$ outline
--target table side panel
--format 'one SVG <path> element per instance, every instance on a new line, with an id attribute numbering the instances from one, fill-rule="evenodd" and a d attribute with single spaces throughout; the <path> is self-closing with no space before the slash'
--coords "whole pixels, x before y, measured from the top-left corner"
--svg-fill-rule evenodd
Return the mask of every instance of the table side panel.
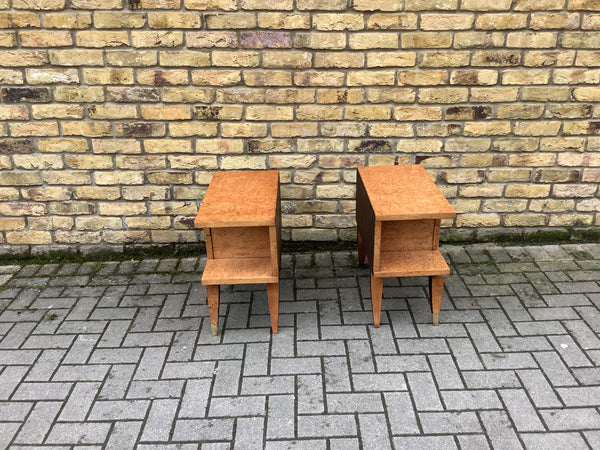
<path id="1" fill-rule="evenodd" d="M 381 251 L 432 250 L 433 248 L 432 236 L 435 240 L 435 220 L 409 220 L 405 221 L 382 221 Z"/>
<path id="2" fill-rule="evenodd" d="M 362 239 L 363 244 L 366 249 L 369 264 L 373 267 L 374 258 L 375 224 L 375 215 L 371 205 L 359 172 L 357 177 L 356 190 L 356 213 L 357 227 Z"/>
<path id="3" fill-rule="evenodd" d="M 250 258 L 270 258 L 271 254 L 270 249 L 270 244 L 269 227 L 236 227 L 234 228 L 211 228 L 211 235 L 213 254 L 213 259 Z"/>

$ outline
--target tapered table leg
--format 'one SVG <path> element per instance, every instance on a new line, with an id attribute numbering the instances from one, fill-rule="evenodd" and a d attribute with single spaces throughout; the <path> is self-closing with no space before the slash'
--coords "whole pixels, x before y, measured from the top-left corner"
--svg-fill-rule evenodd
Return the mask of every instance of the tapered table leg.
<path id="1" fill-rule="evenodd" d="M 218 332 L 219 309 L 220 285 L 207 285 L 207 298 L 209 309 L 209 313 L 211 325 L 211 332 L 213 336 L 217 336 Z"/>
<path id="2" fill-rule="evenodd" d="M 439 316 L 441 304 L 444 282 L 444 276 L 430 276 L 429 279 L 430 295 L 432 314 L 432 321 L 434 326 L 439 325 Z"/>
<path id="3" fill-rule="evenodd" d="M 383 278 L 375 278 L 372 272 L 371 273 L 370 286 L 371 290 L 372 310 L 373 313 L 374 327 L 377 328 L 380 326 L 380 318 L 382 298 Z"/>
<path id="4" fill-rule="evenodd" d="M 268 283 L 267 286 L 267 292 L 271 324 L 273 334 L 277 334 L 278 330 L 279 297 L 280 295 L 279 283 Z"/>

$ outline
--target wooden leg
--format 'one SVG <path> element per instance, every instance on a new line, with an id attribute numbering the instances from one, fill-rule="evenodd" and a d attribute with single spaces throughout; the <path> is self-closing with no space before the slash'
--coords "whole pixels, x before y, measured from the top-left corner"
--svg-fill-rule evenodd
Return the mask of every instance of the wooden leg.
<path id="1" fill-rule="evenodd" d="M 364 264 L 366 257 L 366 247 L 365 247 L 361 236 L 359 231 L 357 235 L 358 241 L 358 248 L 359 264 L 362 265 Z"/>
<path id="2" fill-rule="evenodd" d="M 380 318 L 382 298 L 383 282 L 383 278 L 377 278 L 371 272 L 370 288 L 371 286 L 372 313 L 373 312 L 374 327 L 377 328 L 380 326 Z"/>
<path id="3" fill-rule="evenodd" d="M 267 292 L 268 300 L 272 331 L 273 334 L 277 334 L 278 330 L 278 323 L 279 301 L 280 290 L 279 287 L 279 283 L 268 283 L 267 286 Z"/>
<path id="4" fill-rule="evenodd" d="M 444 276 L 430 276 L 429 279 L 430 295 L 432 314 L 432 321 L 434 326 L 439 325 L 439 315 L 443 290 L 444 282 Z"/>
<path id="5" fill-rule="evenodd" d="M 219 285 L 208 285 L 207 288 L 207 296 L 211 326 L 211 332 L 213 336 L 217 336 L 218 332 L 219 310 L 219 305 L 220 289 Z"/>

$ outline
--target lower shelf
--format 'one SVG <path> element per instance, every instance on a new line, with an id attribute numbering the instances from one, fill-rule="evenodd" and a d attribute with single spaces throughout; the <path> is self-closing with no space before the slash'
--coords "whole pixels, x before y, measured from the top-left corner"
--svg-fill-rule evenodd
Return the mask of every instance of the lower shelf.
<path id="1" fill-rule="evenodd" d="M 241 284 L 278 283 L 278 275 L 273 275 L 273 267 L 270 258 L 241 258 L 239 259 L 209 259 L 206 264 L 202 278 L 202 285 Z"/>
<path id="2" fill-rule="evenodd" d="M 385 252 L 381 252 L 380 257 L 380 267 L 378 271 L 374 272 L 374 276 L 379 278 L 392 277 L 423 276 L 437 276 L 450 274 L 450 269 L 438 249 L 434 250 L 402 251 Z"/>

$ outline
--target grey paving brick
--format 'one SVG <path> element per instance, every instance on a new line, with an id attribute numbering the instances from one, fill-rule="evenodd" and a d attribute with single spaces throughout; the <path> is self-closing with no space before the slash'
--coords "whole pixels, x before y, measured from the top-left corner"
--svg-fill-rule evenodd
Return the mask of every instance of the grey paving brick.
<path id="1" fill-rule="evenodd" d="M 192 379 L 186 381 L 186 385 L 184 391 L 179 412 L 177 417 L 184 418 L 201 418 L 205 417 L 211 389 L 211 379 Z"/>
<path id="2" fill-rule="evenodd" d="M 324 412 L 325 408 L 325 403 L 323 385 L 323 377 L 320 375 L 299 375 L 296 382 L 297 394 L 297 403 L 298 414 L 316 414 Z"/>
<path id="3" fill-rule="evenodd" d="M 568 407 L 600 406 L 600 386 L 592 386 L 590 387 L 574 387 L 558 388 L 557 392 L 564 403 Z"/>
<path id="4" fill-rule="evenodd" d="M 432 369 L 436 384 L 438 389 L 463 389 L 464 385 L 459 372 L 454 362 L 453 358 L 449 355 L 430 355 L 428 358 Z"/>
<path id="5" fill-rule="evenodd" d="M 386 313 L 390 319 L 390 324 L 392 328 L 394 337 L 399 338 L 413 338 L 417 337 L 417 330 L 411 315 L 409 311 L 390 311 Z M 385 311 L 381 314 L 384 315 Z"/>
<path id="6" fill-rule="evenodd" d="M 320 321 L 320 325 L 340 325 L 342 322 L 341 306 L 338 300 L 332 300 L 330 301 L 322 300 L 318 302 L 318 314 Z M 355 313 L 347 313 L 343 316 L 348 319 L 348 314 L 357 314 Z M 345 323 L 349 324 L 353 322 L 347 320 L 346 319 Z"/>
<path id="7" fill-rule="evenodd" d="M 0 402 L 0 421 L 5 422 L 10 422 L 23 421 L 27 415 L 31 410 L 33 406 L 33 402 Z"/>
<path id="8" fill-rule="evenodd" d="M 288 394 L 293 393 L 295 389 L 293 376 L 266 376 L 262 377 L 245 377 L 242 381 L 242 386 L 241 391 L 242 395 L 260 395 L 283 394 Z"/>
<path id="9" fill-rule="evenodd" d="M 213 360 L 223 360 L 242 359 L 244 352 L 244 344 L 222 344 L 217 346 L 213 345 L 198 345 L 194 354 L 194 360 L 198 361 Z"/>
<path id="10" fill-rule="evenodd" d="M 501 350 L 492 332 L 487 324 L 472 323 L 466 324 L 466 328 L 478 352 L 482 353 L 487 352 L 500 352 Z"/>
<path id="11" fill-rule="evenodd" d="M 213 388 L 213 395 L 218 396 L 237 395 L 239 390 L 242 362 L 234 360 L 232 361 L 219 361 L 219 362 L 215 371 L 215 376 Z"/>
<path id="12" fill-rule="evenodd" d="M 507 415 L 504 411 L 482 411 L 480 414 L 481 419 L 494 449 L 508 449 L 523 448 L 513 427 Z"/>
<path id="13" fill-rule="evenodd" d="M 410 391 L 417 411 L 440 411 L 444 409 L 438 394 L 437 389 L 434 383 L 433 378 L 429 372 L 418 372 L 406 374 Z"/>
<path id="14" fill-rule="evenodd" d="M 99 341 L 97 345 L 99 347 L 119 347 L 124 340 L 125 336 L 128 331 L 132 321 L 126 320 L 111 320 L 106 328 Z"/>
<path id="15" fill-rule="evenodd" d="M 544 427 L 534 407 L 529 400 L 525 391 L 520 389 L 500 389 L 500 395 L 506 407 L 508 413 L 518 432 L 539 431 L 544 431 Z"/>
<path id="16" fill-rule="evenodd" d="M 267 439 L 272 439 L 293 438 L 295 435 L 295 415 L 294 406 L 295 400 L 293 395 L 270 395 L 268 399 L 267 430 Z"/>
<path id="17" fill-rule="evenodd" d="M 523 322 L 515 323 L 515 326 L 519 334 L 523 336 L 531 336 L 540 335 L 544 336 L 553 335 L 567 334 L 567 331 L 559 321 L 536 321 L 534 322 Z"/>
<path id="18" fill-rule="evenodd" d="M 402 391 L 408 389 L 403 374 L 356 374 L 351 376 L 355 391 Z"/>
<path id="19" fill-rule="evenodd" d="M 269 355 L 269 345 L 266 343 L 254 343 L 246 345 L 246 352 L 244 362 L 243 372 L 245 376 L 252 376 L 267 375 L 268 371 Z"/>
<path id="20" fill-rule="evenodd" d="M 57 370 L 52 379 L 54 381 L 102 381 L 110 369 L 110 365 L 70 365 L 62 364 Z"/>
<path id="21" fill-rule="evenodd" d="M 407 355 L 405 356 L 376 356 L 376 362 L 377 372 L 380 373 L 396 372 L 417 371 L 425 371 L 430 370 L 424 355 Z"/>
<path id="22" fill-rule="evenodd" d="M 549 339 L 568 367 L 581 367 L 592 366 L 590 361 L 583 351 L 579 348 L 574 339 L 569 336 L 550 336 Z"/>
<path id="23" fill-rule="evenodd" d="M 559 407 L 562 405 L 560 401 L 545 377 L 541 370 L 519 370 L 517 373 L 519 377 L 536 407 L 540 408 L 551 407 Z"/>
<path id="24" fill-rule="evenodd" d="M 181 397 L 181 393 L 183 388 L 184 380 L 155 380 L 151 381 L 132 381 L 126 396 L 127 399 L 162 398 L 177 398 Z"/>
<path id="25" fill-rule="evenodd" d="M 135 420 L 144 419 L 148 408 L 150 404 L 150 400 L 120 400 L 110 401 L 106 400 L 104 401 L 96 401 L 90 413 L 89 419 L 94 421 L 101 420 Z"/>
<path id="26" fill-rule="evenodd" d="M 189 442 L 216 441 L 220 440 L 225 441 L 231 441 L 233 438 L 233 430 L 234 420 L 229 418 L 225 419 L 183 419 L 175 421 L 175 426 L 172 437 L 172 441 L 177 442 Z"/>
<path id="27" fill-rule="evenodd" d="M 265 415 L 265 406 L 266 400 L 265 396 L 245 396 L 241 397 L 215 397 L 211 400 L 208 417 L 233 417 L 254 416 Z"/>
<path id="28" fill-rule="evenodd" d="M 576 320 L 580 319 L 580 318 L 574 308 L 568 307 L 547 307 L 545 308 L 530 308 L 528 310 L 534 319 L 538 321 L 547 320 Z"/>
<path id="29" fill-rule="evenodd" d="M 195 348 L 195 344 L 198 332 L 188 331 L 180 331 L 175 333 L 173 341 L 169 349 L 167 360 L 169 362 L 184 361 L 188 361 L 192 360 Z"/>
<path id="30" fill-rule="evenodd" d="M 576 433 L 524 433 L 520 435 L 527 449 L 542 448 L 567 448 L 575 450 L 581 450 L 589 448 L 580 434 Z"/>
<path id="31" fill-rule="evenodd" d="M 64 358 L 62 363 L 71 364 L 79 364 L 87 362 L 94 348 L 100 337 L 98 334 L 79 335 Z"/>
<path id="32" fill-rule="evenodd" d="M 326 394 L 327 412 L 335 414 L 338 413 L 374 413 L 383 412 L 383 405 L 380 393 L 351 393 L 331 394 Z"/>
<path id="33" fill-rule="evenodd" d="M 396 354 L 397 351 L 391 327 L 382 323 L 379 328 L 369 327 L 368 329 L 370 338 L 370 342 L 373 349 L 374 354 L 378 355 L 389 354 Z"/>
<path id="34" fill-rule="evenodd" d="M 0 448 L 9 448 L 10 443 L 17 432 L 22 423 L 14 422 L 12 423 L 4 423 L 2 428 L 0 428 Z"/>
<path id="35" fill-rule="evenodd" d="M 493 353 L 489 354 L 485 354 L 481 355 L 483 361 L 486 369 L 515 369 L 534 368 L 538 366 L 535 361 L 529 353 Z"/>
<path id="36" fill-rule="evenodd" d="M 171 362 L 165 364 L 161 377 L 163 379 L 184 379 L 206 377 L 212 376 L 215 366 L 215 362 Z"/>
<path id="37" fill-rule="evenodd" d="M 582 433 L 585 437 L 591 448 L 600 448 L 600 430 L 595 430 L 591 431 L 586 431 Z"/>
<path id="38" fill-rule="evenodd" d="M 487 438 L 484 434 L 474 434 L 469 435 L 459 435 L 458 440 L 460 448 L 464 450 L 481 450 L 490 448 L 488 443 Z"/>
<path id="39" fill-rule="evenodd" d="M 590 300 L 584 295 L 581 293 L 574 294 L 567 294 L 547 295 L 543 295 L 543 298 L 548 305 L 552 307 L 565 307 L 582 306 L 586 306 L 591 304 Z M 582 291 L 585 292 L 590 292 L 588 291 Z"/>
<path id="40" fill-rule="evenodd" d="M 60 383 L 56 382 L 51 383 L 41 382 L 25 382 L 20 384 L 16 391 L 12 396 L 12 400 L 63 400 L 68 396 L 72 386 L 72 383 Z"/>
<path id="41" fill-rule="evenodd" d="M 174 399 L 153 400 L 141 437 L 141 441 L 156 441 L 161 442 L 168 441 L 170 436 L 170 432 L 172 428 L 179 401 Z"/>
<path id="42" fill-rule="evenodd" d="M 9 332 L 5 334 L 0 343 L 0 349 L 18 349 L 28 337 L 35 327 L 35 323 L 29 322 L 25 322 L 21 323 L 16 323 L 11 327 Z"/>
<path id="43" fill-rule="evenodd" d="M 46 442 L 50 444 L 101 444 L 105 441 L 111 427 L 110 423 L 97 422 L 95 423 L 57 423 L 52 428 Z"/>
<path id="44" fill-rule="evenodd" d="M 111 400 L 116 399 L 123 399 L 133 376 L 136 366 L 129 364 L 121 364 L 112 366 L 107 377 L 107 379 L 102 388 L 99 397 L 101 399 Z"/>
<path id="45" fill-rule="evenodd" d="M 549 409 L 540 411 L 543 419 L 550 430 L 562 431 L 563 430 L 583 430 L 598 429 L 600 426 L 600 415 L 596 409 L 592 408 L 569 408 L 567 409 Z"/>
<path id="46" fill-rule="evenodd" d="M 91 408 L 101 386 L 101 382 L 78 382 L 74 387 L 65 404 L 59 417 L 59 421 L 72 421 L 83 422 Z"/>
<path id="47" fill-rule="evenodd" d="M 262 417 L 249 417 L 237 419 L 234 444 L 234 449 L 264 448 L 264 423 L 265 419 Z"/>
<path id="48" fill-rule="evenodd" d="M 347 392 L 351 391 L 350 377 L 348 363 L 347 359 L 344 357 L 325 357 L 323 360 L 324 374 L 325 388 L 327 392 Z"/>
<path id="49" fill-rule="evenodd" d="M 554 352 L 542 352 L 533 354 L 540 367 L 550 382 L 554 386 L 562 386 L 577 385 L 576 381 L 562 361 L 560 357 Z"/>
<path id="50" fill-rule="evenodd" d="M 134 376 L 134 380 L 154 380 L 159 378 L 161 370 L 167 355 L 168 349 L 167 347 L 150 347 L 145 349 Z"/>
<path id="51" fill-rule="evenodd" d="M 375 371 L 373 356 L 369 340 L 352 340 L 347 343 L 350 363 L 350 368 L 353 373 L 371 373 Z"/>
<path id="52" fill-rule="evenodd" d="M 477 433 L 483 431 L 476 414 L 473 412 L 468 411 L 466 412 L 422 412 L 418 414 L 424 434 L 438 434 L 442 429 L 446 433 Z"/>
<path id="53" fill-rule="evenodd" d="M 564 321 L 563 323 L 565 327 L 569 332 L 569 333 L 583 350 L 594 349 L 600 349 L 600 340 L 597 335 L 597 333 L 590 328 L 584 321 Z"/>
<path id="54" fill-rule="evenodd" d="M 527 351 L 531 352 L 540 351 L 548 351 L 553 349 L 546 338 L 541 336 L 534 336 L 532 337 L 500 337 L 498 341 L 502 347 L 503 351 L 508 352 L 520 352 Z"/>
<path id="55" fill-rule="evenodd" d="M 26 381 L 49 381 L 59 365 L 60 365 L 61 361 L 65 355 L 66 351 L 62 349 L 58 350 L 44 350 L 29 372 L 26 378 Z"/>
<path id="56" fill-rule="evenodd" d="M 412 401 L 409 392 L 387 392 L 384 395 L 386 409 L 390 424 L 391 430 L 393 435 L 404 434 L 419 434 L 420 431 Z"/>
<path id="57" fill-rule="evenodd" d="M 41 444 L 51 427 L 53 422 L 59 411 L 62 404 L 61 402 L 56 402 L 38 401 L 26 421 L 21 428 L 14 441 L 17 444 Z"/>
<path id="58" fill-rule="evenodd" d="M 298 424 L 298 433 L 299 437 L 328 437 L 351 436 L 357 435 L 357 427 L 355 417 L 351 415 L 321 414 L 323 415 L 306 415 L 298 416 L 297 420 Z"/>
<path id="59" fill-rule="evenodd" d="M 278 331 L 278 334 L 272 336 L 271 345 L 271 356 L 275 358 L 278 357 L 290 357 L 295 356 L 295 333 L 293 329 L 280 328 Z"/>
<path id="60" fill-rule="evenodd" d="M 449 353 L 450 351 L 446 342 L 444 339 L 434 338 L 432 339 L 398 339 L 397 342 L 400 355 L 401 354 L 418 354 L 445 353 Z"/>
<path id="61" fill-rule="evenodd" d="M 315 340 L 320 338 L 319 334 L 319 330 L 317 324 L 317 314 L 313 313 L 305 313 L 301 314 L 296 314 L 296 331 L 298 340 Z"/>
<path id="62" fill-rule="evenodd" d="M 482 313 L 493 332 L 496 337 L 507 336 L 514 336 L 517 334 L 515 329 L 510 320 L 504 312 L 504 311 L 492 309 L 484 309 Z"/>
<path id="63" fill-rule="evenodd" d="M 448 340 L 448 344 L 460 370 L 477 370 L 484 369 L 480 358 L 470 340 L 465 338 L 453 338 Z"/>
<path id="64" fill-rule="evenodd" d="M 497 409 L 502 408 L 502 405 L 495 391 L 489 390 L 479 390 L 477 391 L 461 390 L 455 391 L 442 391 L 441 394 L 447 410 L 474 410 Z"/>
<path id="65" fill-rule="evenodd" d="M 389 436 L 388 435 L 387 422 L 384 414 L 358 414 L 359 426 L 362 448 L 366 450 L 371 449 L 382 449 L 392 448 Z"/>
<path id="66" fill-rule="evenodd" d="M 464 371 L 461 373 L 466 385 L 470 389 L 492 389 L 518 387 L 521 386 L 520 382 L 513 370 L 484 370 L 480 371 Z"/>
<path id="67" fill-rule="evenodd" d="M 40 350 L 0 350 L 0 365 L 30 365 L 33 363 L 40 353 Z"/>
<path id="68" fill-rule="evenodd" d="M 600 384 L 600 367 L 595 367 L 591 368 L 577 368 L 572 370 L 573 376 L 577 379 L 580 384 L 587 385 L 593 385 Z"/>
<path id="69" fill-rule="evenodd" d="M 425 450 L 433 448 L 444 450 L 449 450 L 458 448 L 454 440 L 451 436 L 423 436 L 415 437 L 412 436 L 408 437 L 394 437 L 393 441 L 394 443 L 394 448 L 398 449 L 415 450 Z"/>
<path id="70" fill-rule="evenodd" d="M 265 449 L 268 450 L 283 450 L 291 448 L 301 450 L 325 450 L 327 447 L 327 439 L 303 439 L 301 440 L 291 440 L 271 441 L 267 441 Z"/>
<path id="71" fill-rule="evenodd" d="M 283 375 L 306 374 L 310 374 L 321 373 L 321 358 L 307 357 L 305 358 L 275 358 L 271 359 L 271 375 Z"/>

